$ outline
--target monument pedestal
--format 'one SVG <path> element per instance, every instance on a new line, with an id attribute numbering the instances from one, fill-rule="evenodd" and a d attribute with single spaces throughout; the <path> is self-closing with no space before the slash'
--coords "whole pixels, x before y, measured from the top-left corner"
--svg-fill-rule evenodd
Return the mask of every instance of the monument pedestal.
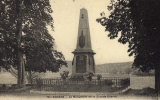
<path id="1" fill-rule="evenodd" d="M 95 73 L 95 64 L 93 56 L 94 53 L 88 54 L 90 53 L 78 53 L 77 55 L 77 52 L 74 56 L 74 57 L 72 65 L 72 74 L 76 74 L 74 73 L 78 74 L 79 73 L 80 74 L 88 72 L 92 72 Z M 73 53 L 75 53 L 74 51 Z"/>

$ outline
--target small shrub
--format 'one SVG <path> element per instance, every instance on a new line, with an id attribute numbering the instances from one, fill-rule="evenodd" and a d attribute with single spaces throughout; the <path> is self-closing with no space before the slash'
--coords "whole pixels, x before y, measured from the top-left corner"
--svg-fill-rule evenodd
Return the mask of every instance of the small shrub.
<path id="1" fill-rule="evenodd" d="M 143 72 L 139 70 L 133 70 L 135 71 L 131 74 L 138 76 L 154 76 L 155 75 L 155 71 L 153 70 L 152 70 L 149 72 Z"/>
<path id="2" fill-rule="evenodd" d="M 17 86 L 17 84 L 13 84 L 12 86 L 11 84 L 11 88 L 16 88 Z"/>
<path id="3" fill-rule="evenodd" d="M 121 85 L 124 86 L 126 86 L 130 84 L 130 80 L 128 79 L 122 79 L 121 81 Z"/>
<path id="4" fill-rule="evenodd" d="M 86 78 L 90 81 L 91 81 L 93 76 L 94 76 L 93 72 L 87 72 L 85 75 Z"/>
<path id="5" fill-rule="evenodd" d="M 104 83 L 105 81 L 105 85 L 110 86 L 114 85 L 113 84 L 112 80 L 105 80 Z"/>
<path id="6" fill-rule="evenodd" d="M 80 81 L 85 80 L 84 76 L 82 75 L 84 74 L 72 74 L 69 80 L 74 80 L 72 81 L 76 80 L 75 81 L 79 80 Z"/>
<path id="7" fill-rule="evenodd" d="M 3 83 L 2 88 L 6 89 L 4 88 L 7 88 L 7 86 L 8 85 L 4 84 Z"/>
<path id="8" fill-rule="evenodd" d="M 68 78 L 69 71 L 63 71 L 63 73 L 60 73 L 62 79 L 64 80 Z"/>
<path id="9" fill-rule="evenodd" d="M 140 94 L 147 95 L 156 94 L 155 89 L 148 87 L 144 88 L 138 93 Z"/>
<path id="10" fill-rule="evenodd" d="M 37 86 L 39 89 L 43 84 L 42 78 L 41 80 L 40 78 L 36 80 Z"/>
<path id="11" fill-rule="evenodd" d="M 100 80 L 102 76 L 103 75 L 99 74 L 97 76 L 97 80 Z"/>

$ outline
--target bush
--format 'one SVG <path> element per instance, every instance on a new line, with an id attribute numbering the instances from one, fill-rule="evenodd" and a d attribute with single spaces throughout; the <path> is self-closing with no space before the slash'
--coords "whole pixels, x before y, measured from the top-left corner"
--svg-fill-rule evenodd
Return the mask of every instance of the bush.
<path id="1" fill-rule="evenodd" d="M 147 95 L 156 94 L 155 89 L 148 87 L 144 88 L 137 94 L 139 94 Z"/>
<path id="2" fill-rule="evenodd" d="M 103 81 L 105 82 L 105 85 L 110 86 L 114 85 L 113 84 L 112 80 L 106 79 L 108 80 Z"/>
<path id="3" fill-rule="evenodd" d="M 41 88 L 40 87 L 44 84 L 43 83 L 42 79 L 38 78 L 40 79 L 36 79 L 37 87 Z"/>
<path id="4" fill-rule="evenodd" d="M 126 86 L 130 84 L 130 80 L 128 79 L 122 79 L 121 81 L 121 85 L 124 86 Z"/>
<path id="5" fill-rule="evenodd" d="M 17 84 L 13 84 L 12 86 L 11 84 L 11 88 L 16 88 L 17 86 Z"/>
<path id="6" fill-rule="evenodd" d="M 94 76 L 93 72 L 87 72 L 85 75 L 86 78 L 90 81 L 91 81 L 93 76 Z"/>
<path id="7" fill-rule="evenodd" d="M 102 76 L 103 75 L 99 74 L 97 76 L 97 80 L 100 80 Z"/>
<path id="8" fill-rule="evenodd" d="M 155 71 L 153 70 L 152 70 L 149 72 L 143 72 L 139 70 L 133 70 L 135 71 L 131 74 L 138 76 L 154 76 L 155 75 Z"/>
<path id="9" fill-rule="evenodd" d="M 85 80 L 84 75 L 82 74 L 72 74 L 70 78 L 68 79 L 70 80 L 72 80 L 75 81 L 73 80 L 77 81 L 77 80 L 81 81 Z"/>
<path id="10" fill-rule="evenodd" d="M 69 71 L 63 71 L 63 73 L 60 73 L 62 79 L 64 80 L 68 78 Z"/>
<path id="11" fill-rule="evenodd" d="M 5 89 L 7 86 L 6 84 L 3 84 L 2 87 L 3 88 Z"/>

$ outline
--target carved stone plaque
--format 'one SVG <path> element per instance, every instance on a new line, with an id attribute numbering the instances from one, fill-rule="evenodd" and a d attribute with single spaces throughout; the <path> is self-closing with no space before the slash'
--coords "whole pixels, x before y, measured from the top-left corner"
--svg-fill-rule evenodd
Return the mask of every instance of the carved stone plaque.
<path id="1" fill-rule="evenodd" d="M 81 35 L 79 38 L 79 45 L 82 49 L 85 45 L 85 36 L 83 34 L 83 29 Z"/>
<path id="2" fill-rule="evenodd" d="M 86 71 L 86 58 L 88 57 L 84 56 L 77 56 L 76 59 L 76 73 L 85 73 Z"/>

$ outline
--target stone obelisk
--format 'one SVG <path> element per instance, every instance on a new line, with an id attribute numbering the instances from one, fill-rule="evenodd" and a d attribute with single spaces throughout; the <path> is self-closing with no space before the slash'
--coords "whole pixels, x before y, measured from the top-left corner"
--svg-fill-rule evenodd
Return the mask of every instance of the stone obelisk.
<path id="1" fill-rule="evenodd" d="M 72 52 L 74 55 L 74 57 L 72 63 L 72 74 L 82 74 L 87 72 L 91 72 L 95 73 L 95 67 L 94 54 L 95 54 L 92 49 L 90 34 L 89 24 L 88 17 L 88 13 L 86 9 L 84 8 L 83 8 L 81 9 L 80 10 L 79 24 L 78 33 L 77 44 L 76 49 Z"/>

